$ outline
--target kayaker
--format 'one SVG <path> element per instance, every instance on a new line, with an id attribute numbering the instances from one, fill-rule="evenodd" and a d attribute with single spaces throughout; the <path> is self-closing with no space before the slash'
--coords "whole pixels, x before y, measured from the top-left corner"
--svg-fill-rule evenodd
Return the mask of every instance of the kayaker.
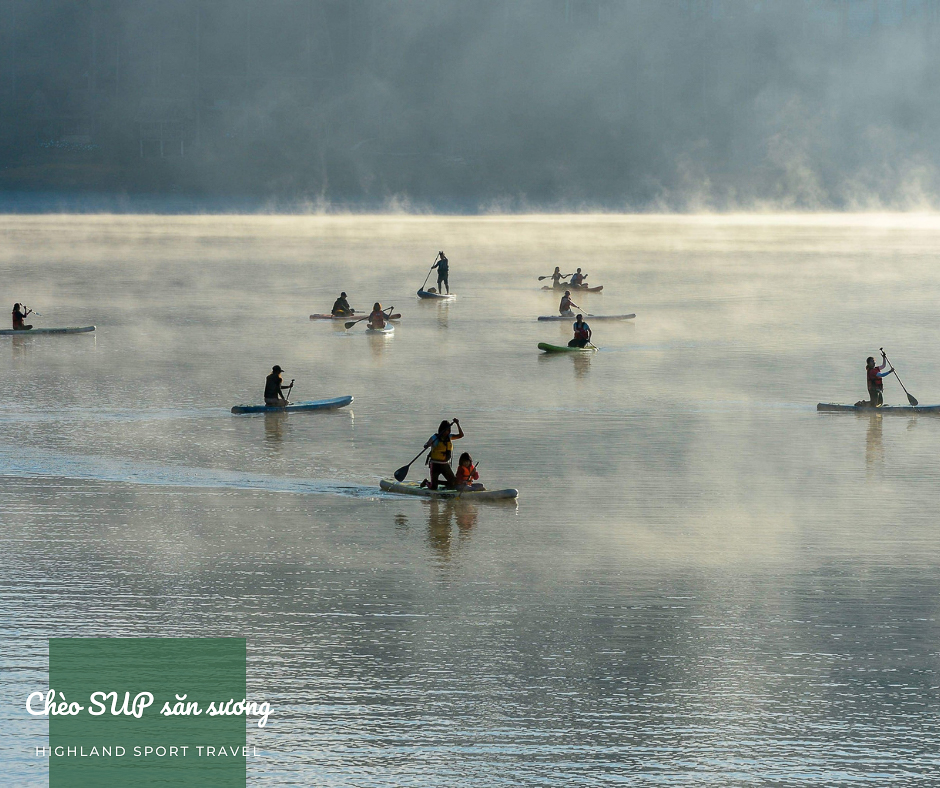
<path id="1" fill-rule="evenodd" d="M 350 306 L 347 300 L 347 294 L 343 291 L 335 301 L 331 311 L 333 315 L 339 317 L 344 317 L 353 315 L 355 311 Z"/>
<path id="2" fill-rule="evenodd" d="M 570 276 L 572 274 L 564 275 L 560 274 L 560 267 L 556 266 L 552 275 L 551 274 L 552 284 L 553 287 L 561 287 L 561 280 Z"/>
<path id="3" fill-rule="evenodd" d="M 13 330 L 30 330 L 34 326 L 25 324 L 25 319 L 32 311 L 19 303 L 15 303 L 12 312 L 12 326 Z"/>
<path id="4" fill-rule="evenodd" d="M 450 465 L 453 450 L 452 441 L 463 438 L 464 434 L 457 418 L 450 421 L 444 420 L 440 424 L 437 432 L 426 442 L 425 447 L 431 450 L 428 456 L 429 473 L 430 479 L 422 482 L 421 486 L 437 490 L 440 476 L 444 476 L 446 489 L 455 489 L 457 482 L 456 477 Z M 458 431 L 458 435 L 451 435 L 451 426 L 456 424 Z"/>
<path id="5" fill-rule="evenodd" d="M 576 272 L 571 275 L 571 279 L 569 284 L 573 287 L 579 287 L 583 286 L 584 281 L 588 275 L 586 274 L 582 274 L 582 268 L 577 268 Z"/>
<path id="6" fill-rule="evenodd" d="M 273 407 L 283 407 L 288 405 L 289 390 L 287 395 L 284 394 L 283 387 L 283 382 L 281 377 L 282 369 L 279 365 L 274 365 L 271 372 L 266 378 L 264 393 L 264 401 L 266 406 Z M 293 386 L 294 381 L 292 379 L 289 389 Z"/>
<path id="7" fill-rule="evenodd" d="M 589 325 L 584 321 L 582 315 L 578 314 L 573 325 L 574 335 L 573 339 L 568 342 L 568 347 L 574 347 L 583 348 L 590 343 L 592 332 Z"/>
<path id="8" fill-rule="evenodd" d="M 478 483 L 479 475 L 469 453 L 465 452 L 460 456 L 456 473 L 456 489 L 459 491 L 478 491 L 485 490 L 485 486 L 481 483 Z"/>
<path id="9" fill-rule="evenodd" d="M 437 293 L 443 293 L 442 285 L 446 288 L 449 295 L 449 284 L 448 280 L 449 268 L 449 262 L 443 251 L 440 251 L 438 259 L 431 268 L 438 268 L 437 289 Z"/>
<path id="10" fill-rule="evenodd" d="M 883 378 L 891 374 L 894 370 L 891 368 L 884 372 L 885 367 L 890 366 L 883 351 L 882 352 L 883 362 L 881 366 L 875 366 L 875 361 L 874 357 L 868 357 L 866 361 L 866 375 L 871 407 L 879 407 L 883 406 Z"/>
<path id="11" fill-rule="evenodd" d="M 572 306 L 574 306 L 570 298 L 570 291 L 566 290 L 559 304 L 559 313 L 563 316 L 573 316 Z"/>
<path id="12" fill-rule="evenodd" d="M 368 324 L 371 329 L 385 329 L 387 316 L 383 310 L 380 303 L 377 301 L 374 305 L 369 317 Z"/>

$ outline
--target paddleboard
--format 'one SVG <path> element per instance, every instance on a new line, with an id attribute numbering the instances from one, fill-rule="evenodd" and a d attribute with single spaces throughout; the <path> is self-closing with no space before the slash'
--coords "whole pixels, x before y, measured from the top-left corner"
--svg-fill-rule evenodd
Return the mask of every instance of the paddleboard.
<path id="1" fill-rule="evenodd" d="M 560 346 L 544 343 L 539 343 L 537 348 L 547 353 L 592 352 L 596 352 L 596 348 L 592 346 L 581 348 L 576 347 Z"/>
<path id="2" fill-rule="evenodd" d="M 95 332 L 96 326 L 87 326 L 85 327 L 42 328 L 36 328 L 29 330 L 0 330 L 0 335 L 5 336 L 26 336 L 37 335 L 60 334 L 73 334 Z"/>
<path id="3" fill-rule="evenodd" d="M 604 286 L 582 286 L 562 285 L 554 286 L 551 285 L 547 286 L 543 286 L 541 290 L 556 290 L 563 291 L 567 290 L 585 292 L 601 292 Z"/>
<path id="4" fill-rule="evenodd" d="M 583 315 L 584 319 L 589 319 L 593 321 L 602 320 L 630 320 L 636 317 L 635 313 L 620 315 Z M 538 321 L 572 321 L 576 316 L 576 312 L 569 315 L 538 316 Z"/>
<path id="5" fill-rule="evenodd" d="M 326 410 L 341 408 L 346 406 L 353 402 L 353 396 L 349 395 L 320 400 L 292 403 L 284 407 L 274 407 L 263 405 L 239 405 L 231 408 L 231 413 L 236 414 L 269 413 L 303 411 Z"/>
<path id="6" fill-rule="evenodd" d="M 817 411 L 826 412 L 856 412 L 872 414 L 887 413 L 899 413 L 903 414 L 920 413 L 927 413 L 940 414 L 940 405 L 932 405 L 906 406 L 898 405 L 894 406 L 888 405 L 876 408 L 869 405 L 825 403 L 817 403 Z"/>
<path id="7" fill-rule="evenodd" d="M 419 298 L 428 299 L 449 300 L 453 300 L 456 298 L 456 294 L 451 293 L 443 294 L 435 292 L 431 292 L 423 290 L 418 290 L 417 294 Z"/>
<path id="8" fill-rule="evenodd" d="M 465 491 L 461 492 L 439 488 L 435 490 L 423 488 L 416 482 L 398 482 L 393 479 L 381 479 L 380 488 L 385 491 L 428 498 L 470 500 L 509 500 L 518 498 L 518 490 L 510 488 L 499 490 Z"/>
<path id="9" fill-rule="evenodd" d="M 378 328 L 366 327 L 366 333 L 388 335 L 394 333 L 395 327 L 391 325 L 387 325 L 383 328 Z"/>
<path id="10" fill-rule="evenodd" d="M 336 316 L 329 314 L 311 314 L 309 317 L 310 320 L 328 320 L 347 321 L 354 320 L 366 317 L 366 315 L 361 313 L 347 316 Z M 386 318 L 389 320 L 400 320 L 402 316 L 400 313 L 396 313 Z"/>

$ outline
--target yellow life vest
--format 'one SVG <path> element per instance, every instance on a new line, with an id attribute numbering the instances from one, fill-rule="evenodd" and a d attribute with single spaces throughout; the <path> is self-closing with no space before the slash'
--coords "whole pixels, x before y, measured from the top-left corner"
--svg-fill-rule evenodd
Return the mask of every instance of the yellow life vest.
<path id="1" fill-rule="evenodd" d="M 443 463 L 447 463 L 452 455 L 452 441 L 448 441 L 444 442 L 435 434 L 432 439 L 433 441 L 429 457 L 429 461 Z"/>

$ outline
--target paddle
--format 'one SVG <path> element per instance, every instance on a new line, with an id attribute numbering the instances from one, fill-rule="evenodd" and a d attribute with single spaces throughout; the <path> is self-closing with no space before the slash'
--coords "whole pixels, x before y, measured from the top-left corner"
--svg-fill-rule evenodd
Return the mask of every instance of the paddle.
<path id="1" fill-rule="evenodd" d="M 41 318 L 42 314 L 37 312 L 34 310 L 23 305 L 26 310 L 26 315 L 30 314 L 31 313 Z"/>
<path id="2" fill-rule="evenodd" d="M 423 447 L 421 451 L 406 465 L 395 471 L 394 478 L 399 482 L 403 482 L 407 476 L 411 465 L 419 458 L 423 455 L 426 450 L 427 449 Z"/>
<path id="3" fill-rule="evenodd" d="M 419 290 L 423 291 L 430 276 L 434 268 L 438 261 L 437 257 L 429 270 L 429 271 L 424 282 Z"/>
<path id="4" fill-rule="evenodd" d="M 902 388 L 907 396 L 909 402 L 912 407 L 916 407 L 918 404 L 918 400 L 910 394 L 904 386 L 899 377 L 893 364 L 889 361 L 885 354 L 885 359 L 891 366 L 894 374 Z M 881 351 L 884 356 L 883 347 Z"/>
<path id="5" fill-rule="evenodd" d="M 371 316 L 371 314 L 362 318 L 344 323 L 345 329 L 349 329 L 359 322 L 361 322 L 364 320 L 368 320 Z M 389 314 L 388 318 L 389 320 L 402 317 L 399 315 L 401 314 L 392 316 L 391 312 L 395 307 L 390 307 L 382 311 L 384 312 L 388 312 Z"/>
<path id="6" fill-rule="evenodd" d="M 538 277 L 538 281 L 542 281 L 546 279 L 553 278 L 554 274 L 552 275 L 544 276 L 540 276 Z M 561 278 L 566 278 L 571 276 L 573 274 L 568 274 L 566 275 L 561 275 L 560 274 Z"/>
<path id="7" fill-rule="evenodd" d="M 288 387 L 287 388 L 287 393 L 285 397 L 285 401 L 289 403 L 289 400 L 292 389 L 294 385 L 294 379 L 292 379 L 292 380 Z"/>

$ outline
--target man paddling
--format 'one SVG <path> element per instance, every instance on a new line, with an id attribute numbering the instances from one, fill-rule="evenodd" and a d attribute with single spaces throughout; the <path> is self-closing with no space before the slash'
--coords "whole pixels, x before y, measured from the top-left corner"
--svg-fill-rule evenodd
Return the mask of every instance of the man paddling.
<path id="1" fill-rule="evenodd" d="M 449 268 L 449 262 L 443 251 L 440 251 L 437 261 L 433 265 L 431 270 L 438 269 L 437 288 L 437 293 L 443 293 L 442 286 L 446 287 L 447 293 L 449 295 L 449 284 L 448 280 Z"/>
<path id="2" fill-rule="evenodd" d="M 886 367 L 890 367 L 884 352 L 882 351 L 883 362 L 881 366 L 875 366 L 875 361 L 874 357 L 868 357 L 866 361 L 866 377 L 871 407 L 883 407 L 883 378 L 893 373 L 893 368 L 883 371 Z"/>
<path id="3" fill-rule="evenodd" d="M 568 342 L 568 347 L 584 348 L 589 344 L 592 336 L 592 331 L 587 323 L 583 319 L 582 315 L 578 314 L 573 325 L 574 335 L 573 339 Z"/>
<path id="4" fill-rule="evenodd" d="M 12 312 L 12 326 L 13 330 L 31 330 L 34 326 L 25 324 L 25 319 L 32 311 L 19 303 L 15 303 Z"/>
<path id="5" fill-rule="evenodd" d="M 347 300 L 347 294 L 343 291 L 335 301 L 331 311 L 333 315 L 339 317 L 345 317 L 353 315 L 354 311 L 350 306 Z"/>
<path id="6" fill-rule="evenodd" d="M 574 274 L 571 275 L 571 279 L 569 284 L 573 287 L 581 287 L 584 285 L 584 281 L 588 275 L 586 274 L 582 274 L 582 270 L 579 266 Z"/>
<path id="7" fill-rule="evenodd" d="M 279 365 L 274 365 L 271 372 L 266 378 L 264 393 L 264 401 L 266 406 L 273 407 L 284 407 L 288 405 L 287 397 L 294 381 L 292 380 L 286 396 L 283 390 L 283 382 L 281 377 L 282 369 Z"/>

